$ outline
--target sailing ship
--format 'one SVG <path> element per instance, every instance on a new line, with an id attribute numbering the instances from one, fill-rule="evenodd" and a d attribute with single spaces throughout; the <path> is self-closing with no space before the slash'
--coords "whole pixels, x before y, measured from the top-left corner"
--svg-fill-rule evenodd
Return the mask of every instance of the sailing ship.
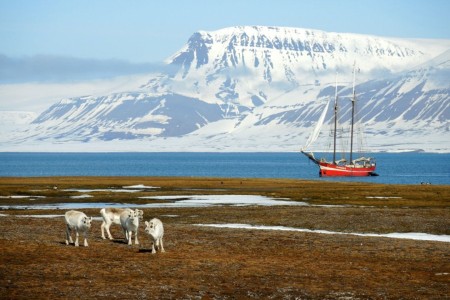
<path id="1" fill-rule="evenodd" d="M 338 161 L 336 158 L 336 151 L 338 135 L 338 112 L 339 108 L 338 104 L 337 81 L 336 78 L 336 83 L 334 103 L 333 124 L 332 134 L 333 138 L 333 157 L 331 161 L 327 161 L 326 158 L 317 159 L 312 151 L 308 151 L 309 147 L 316 141 L 319 135 L 326 116 L 330 100 L 329 100 L 324 109 L 313 132 L 309 138 L 305 146 L 300 151 L 312 161 L 319 166 L 319 176 L 328 177 L 339 177 L 378 176 L 375 172 L 376 166 L 375 158 L 362 156 L 354 159 L 353 146 L 354 142 L 355 112 L 356 97 L 355 88 L 355 66 L 353 72 L 353 90 L 351 102 L 350 142 L 349 161 L 345 158 L 346 154 L 344 152 L 342 157 Z"/>

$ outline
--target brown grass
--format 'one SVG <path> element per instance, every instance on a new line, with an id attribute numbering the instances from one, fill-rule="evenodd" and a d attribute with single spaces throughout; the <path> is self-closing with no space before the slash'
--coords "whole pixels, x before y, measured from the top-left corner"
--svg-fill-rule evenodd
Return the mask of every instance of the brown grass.
<path id="1" fill-rule="evenodd" d="M 158 216 L 165 225 L 165 253 L 150 254 L 150 241 L 140 227 L 140 245 L 127 246 L 123 241 L 120 227 L 114 224 L 111 231 L 116 240 L 111 241 L 100 239 L 100 221 L 94 221 L 87 248 L 64 245 L 64 218 L 39 219 L 16 216 L 0 217 L 0 298 L 7 299 L 53 298 L 76 299 L 88 297 L 96 298 L 155 299 L 268 299 L 448 299 L 450 287 L 450 248 L 448 243 L 326 234 L 253 230 L 237 230 L 196 226 L 196 224 L 225 223 L 243 223 L 259 225 L 275 225 L 345 232 L 422 232 L 436 234 L 450 234 L 449 186 L 406 186 L 311 182 L 296 180 L 195 178 L 71 178 L 57 177 L 53 178 L 0 178 L 0 195 L 31 195 L 48 197 L 31 203 L 74 202 L 68 197 L 79 193 L 61 191 L 67 188 L 107 188 L 138 184 L 157 186 L 161 189 L 134 194 L 103 192 L 89 193 L 96 197 L 78 201 L 141 203 L 139 196 L 185 194 L 254 194 L 289 198 L 294 201 L 304 201 L 314 204 L 347 204 L 343 207 L 299 206 L 260 207 L 156 208 L 144 209 L 145 220 Z M 0 213 L 11 215 L 36 214 L 61 214 L 65 211 L 19 210 L 5 210 Z M 30 199 L 2 199 L 0 204 L 30 204 Z M 91 216 L 99 216 L 98 209 L 82 210 Z M 375 196 L 399 198 L 366 198 Z"/>
<path id="2" fill-rule="evenodd" d="M 74 200 L 79 202 L 94 201 L 104 201 L 138 203 L 148 201 L 137 199 L 141 196 L 158 195 L 221 194 L 253 194 L 273 197 L 288 198 L 294 201 L 305 201 L 311 204 L 342 204 L 387 207 L 449 207 L 450 201 L 450 185 L 393 185 L 362 183 L 339 182 L 308 181 L 291 179 L 215 178 L 154 177 L 66 177 L 10 178 L 2 177 L 0 181 L 0 196 L 23 195 L 46 196 L 45 200 L 36 200 L 36 203 L 50 203 L 65 200 L 70 196 L 80 194 L 62 190 L 75 188 L 92 189 L 121 188 L 128 185 L 143 184 L 160 188 L 132 194 L 104 192 L 95 192 L 95 199 Z M 30 203 L 26 200 L 10 199 L 11 203 Z M 56 186 L 59 190 L 53 190 Z"/>

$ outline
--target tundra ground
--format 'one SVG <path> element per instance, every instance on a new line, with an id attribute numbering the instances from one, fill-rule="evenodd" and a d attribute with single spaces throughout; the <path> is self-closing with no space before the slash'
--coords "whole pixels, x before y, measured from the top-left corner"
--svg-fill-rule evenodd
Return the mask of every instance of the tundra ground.
<path id="1" fill-rule="evenodd" d="M 128 246 L 118 225 L 111 226 L 113 241 L 101 239 L 100 220 L 94 219 L 88 240 L 89 247 L 65 246 L 63 210 L 3 209 L 0 218 L 0 299 L 56 298 L 73 299 L 86 298 L 165 299 L 240 299 L 244 298 L 305 299 L 448 299 L 450 290 L 450 243 L 443 242 L 283 231 L 215 228 L 201 226 L 197 224 L 242 223 L 256 225 L 284 226 L 317 230 L 370 233 L 417 232 L 441 235 L 450 235 L 450 186 L 408 186 L 326 183 L 289 180 L 166 178 L 0 178 L 0 205 L 60 203 L 80 201 L 101 202 L 116 202 L 136 204 L 150 201 L 138 197 L 145 195 L 228 194 L 253 194 L 287 198 L 307 202 L 311 206 L 240 206 L 148 208 L 144 209 L 145 221 L 157 216 L 163 221 L 165 229 L 164 245 L 166 253 L 151 254 L 149 241 L 141 223 L 139 235 L 140 245 Z M 95 197 L 76 199 L 69 197 L 81 192 L 68 191 L 64 189 L 95 189 L 118 188 L 132 184 L 141 184 L 160 187 L 154 190 L 136 193 L 90 192 Z M 99 209 L 80 209 L 89 216 L 99 217 Z M 10 197 L 17 195 L 46 196 L 37 199 Z M 59 215 L 52 218 L 36 218 L 29 215 Z"/>

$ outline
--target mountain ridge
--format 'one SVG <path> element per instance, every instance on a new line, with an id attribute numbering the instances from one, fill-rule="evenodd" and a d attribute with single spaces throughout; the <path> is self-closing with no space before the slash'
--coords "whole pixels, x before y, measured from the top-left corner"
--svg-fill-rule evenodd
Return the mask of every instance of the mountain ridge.
<path id="1" fill-rule="evenodd" d="M 448 134 L 450 76 L 448 61 L 450 41 L 430 40 L 430 45 L 415 41 L 353 34 L 329 33 L 323 31 L 288 27 L 238 26 L 210 32 L 200 31 L 193 34 L 184 47 L 165 60 L 173 71 L 154 75 L 144 84 L 132 91 L 96 97 L 89 96 L 63 99 L 42 113 L 22 135 L 22 141 L 36 141 L 52 143 L 68 143 L 75 140 L 84 143 L 107 141 L 134 140 L 144 142 L 175 138 L 182 139 L 187 144 L 202 144 L 213 149 L 216 142 L 239 148 L 245 145 L 258 149 L 267 144 L 280 143 L 280 148 L 287 149 L 303 142 L 320 114 L 320 110 L 326 98 L 333 96 L 337 70 L 340 74 L 338 83 L 343 98 L 348 96 L 352 69 L 356 60 L 359 70 L 357 88 L 360 100 L 363 105 L 361 119 L 368 125 L 372 138 L 379 136 L 394 140 L 403 134 L 407 145 L 411 140 L 406 133 L 414 132 L 415 136 L 425 136 L 431 130 L 439 136 Z M 262 133 L 271 133 L 266 139 L 254 140 Z M 444 148 L 450 148 L 449 143 L 441 142 Z"/>

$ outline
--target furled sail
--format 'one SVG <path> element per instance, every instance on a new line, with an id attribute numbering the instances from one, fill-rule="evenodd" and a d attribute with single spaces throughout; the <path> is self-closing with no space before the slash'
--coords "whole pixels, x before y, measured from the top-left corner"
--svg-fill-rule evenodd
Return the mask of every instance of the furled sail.
<path id="1" fill-rule="evenodd" d="M 302 151 L 306 151 L 317 139 L 321 131 L 322 125 L 323 127 L 324 120 L 326 116 L 329 105 L 330 99 L 332 98 L 329 98 L 329 99 L 326 103 L 325 107 L 314 129 L 314 130 L 307 141 L 305 146 L 303 148 L 302 146 Z"/>

